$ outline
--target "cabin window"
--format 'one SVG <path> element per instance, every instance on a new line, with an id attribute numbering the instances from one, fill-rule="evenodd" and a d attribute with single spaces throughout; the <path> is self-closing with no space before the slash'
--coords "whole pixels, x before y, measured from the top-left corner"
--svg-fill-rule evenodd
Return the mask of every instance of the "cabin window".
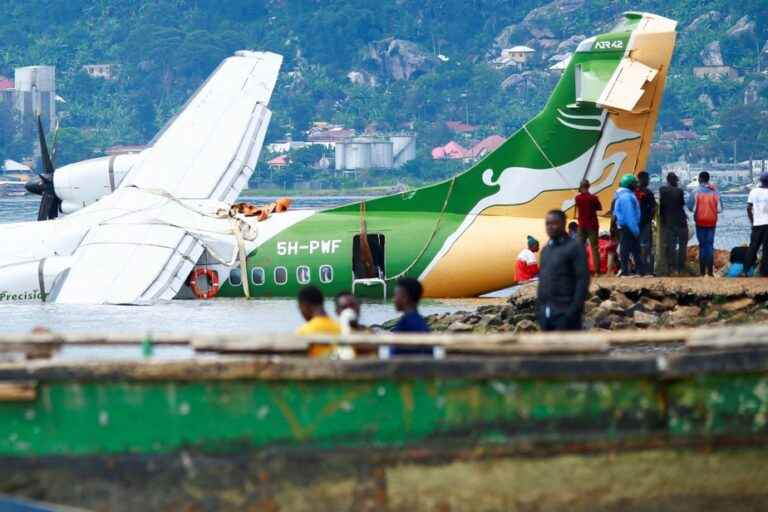
<path id="1" fill-rule="evenodd" d="M 274 269 L 274 280 L 277 285 L 285 285 L 288 280 L 288 273 L 286 267 L 280 266 Z"/>
<path id="2" fill-rule="evenodd" d="M 241 273 L 239 268 L 233 268 L 229 274 L 229 281 L 232 286 L 237 287 L 242 286 L 242 278 Z"/>
<path id="3" fill-rule="evenodd" d="M 333 282 L 333 267 L 330 265 L 321 265 L 319 268 L 319 278 L 321 283 L 327 284 Z"/>
<path id="4" fill-rule="evenodd" d="M 265 272 L 263 267 L 254 267 L 251 272 L 251 280 L 254 285 L 260 286 L 264 284 L 265 280 Z"/>
<path id="5" fill-rule="evenodd" d="M 302 285 L 307 285 L 310 281 L 310 267 L 303 265 L 297 267 L 296 271 L 296 275 L 298 283 Z"/>
<path id="6" fill-rule="evenodd" d="M 369 266 L 364 260 L 361 250 L 360 235 L 355 235 L 353 241 L 353 271 L 355 279 L 371 278 L 372 277 L 384 279 L 385 275 L 385 238 L 383 234 L 367 234 L 368 245 L 371 251 L 372 261 Z"/>

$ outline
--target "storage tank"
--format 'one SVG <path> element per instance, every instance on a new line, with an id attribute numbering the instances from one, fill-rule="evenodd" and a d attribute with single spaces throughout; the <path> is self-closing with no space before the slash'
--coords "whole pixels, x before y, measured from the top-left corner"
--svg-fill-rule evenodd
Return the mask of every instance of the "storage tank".
<path id="1" fill-rule="evenodd" d="M 15 108 L 22 113 L 22 118 L 26 124 L 35 119 L 38 113 L 42 116 L 45 125 L 49 131 L 55 129 L 56 109 L 56 103 L 55 66 L 30 66 L 15 69 L 16 103 Z"/>
<path id="2" fill-rule="evenodd" d="M 416 158 L 416 152 L 415 135 L 394 135 L 389 138 L 393 144 L 393 167 L 398 168 L 410 161 Z"/>
<path id="3" fill-rule="evenodd" d="M 391 169 L 393 166 L 393 145 L 392 141 L 384 139 L 376 139 L 369 142 L 371 149 L 371 166 L 374 168 Z"/>

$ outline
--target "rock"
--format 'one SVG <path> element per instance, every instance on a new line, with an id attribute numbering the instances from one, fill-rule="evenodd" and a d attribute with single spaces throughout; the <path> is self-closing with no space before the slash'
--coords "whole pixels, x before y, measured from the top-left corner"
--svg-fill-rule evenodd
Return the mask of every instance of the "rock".
<path id="1" fill-rule="evenodd" d="M 730 27 L 726 33 L 726 37 L 733 40 L 742 39 L 746 39 L 750 40 L 755 38 L 755 33 L 756 23 L 748 18 L 750 17 L 746 15 L 741 18 L 731 27 Z"/>
<path id="2" fill-rule="evenodd" d="M 615 301 L 609 299 L 601 303 L 598 308 L 599 309 L 607 313 L 620 316 L 625 316 L 627 309 L 623 307 Z"/>
<path id="3" fill-rule="evenodd" d="M 720 21 L 721 17 L 719 12 L 713 10 L 699 16 L 692 21 L 684 30 L 684 32 L 692 32 L 711 24 L 712 22 L 716 22 Z"/>
<path id="4" fill-rule="evenodd" d="M 709 94 L 703 93 L 699 95 L 698 99 L 699 103 L 701 103 L 710 111 L 715 110 L 715 106 L 714 102 Z"/>
<path id="5" fill-rule="evenodd" d="M 586 40 L 586 36 L 581 34 L 572 36 L 560 42 L 556 49 L 556 53 L 561 54 L 572 53 L 585 38 Z"/>
<path id="6" fill-rule="evenodd" d="M 514 329 L 513 333 L 526 332 L 534 332 L 539 330 L 538 324 L 537 324 L 531 320 L 525 319 L 517 323 Z"/>
<path id="7" fill-rule="evenodd" d="M 700 317 L 700 324 L 705 325 L 719 320 L 720 315 L 719 311 L 715 310 L 713 310 L 703 317 Z"/>
<path id="8" fill-rule="evenodd" d="M 474 326 L 460 321 L 456 321 L 449 326 L 447 330 L 453 332 L 471 332 L 474 328 Z"/>
<path id="9" fill-rule="evenodd" d="M 653 312 L 660 313 L 673 308 L 667 307 L 660 301 L 650 297 L 642 297 L 638 303 L 639 306 L 644 310 L 648 312 Z"/>
<path id="10" fill-rule="evenodd" d="M 627 310 L 631 308 L 635 303 L 630 299 L 623 293 L 618 291 L 613 293 L 611 297 L 614 302 L 622 309 Z"/>
<path id="11" fill-rule="evenodd" d="M 482 318 L 481 316 L 476 314 L 472 314 L 464 318 L 463 322 L 468 324 L 470 325 L 474 325 L 480 322 Z"/>
<path id="12" fill-rule="evenodd" d="M 735 312 L 744 310 L 754 306 L 755 302 L 754 299 L 747 297 L 735 300 L 725 303 L 720 306 L 720 309 L 727 312 Z"/>
<path id="13" fill-rule="evenodd" d="M 657 315 L 650 313 L 646 313 L 638 310 L 634 312 L 632 319 L 635 325 L 639 327 L 648 327 L 657 323 L 659 319 Z"/>
<path id="14" fill-rule="evenodd" d="M 674 309 L 677 304 L 677 300 L 675 298 L 671 297 L 665 297 L 661 302 L 664 309 L 666 311 L 673 309 Z"/>
<path id="15" fill-rule="evenodd" d="M 502 89 L 506 90 L 511 87 L 532 88 L 538 87 L 541 84 L 545 83 L 549 80 L 550 76 L 547 72 L 536 70 L 534 71 L 526 71 L 522 73 L 510 75 L 501 84 Z"/>
<path id="16" fill-rule="evenodd" d="M 691 324 L 697 319 L 701 313 L 701 308 L 697 306 L 681 306 L 679 305 L 671 311 L 667 313 L 667 318 L 668 322 L 674 325 Z"/>
<path id="17" fill-rule="evenodd" d="M 363 59 L 366 64 L 378 70 L 380 74 L 394 80 L 407 80 L 431 70 L 440 62 L 433 56 L 416 43 L 407 40 L 388 38 L 370 43 L 363 52 Z"/>
<path id="18" fill-rule="evenodd" d="M 705 49 L 700 52 L 700 56 L 702 60 L 702 63 L 706 66 L 723 66 L 724 64 L 719 41 L 713 41 L 706 46 Z"/>
<path id="19" fill-rule="evenodd" d="M 624 325 L 624 321 L 623 318 L 615 314 L 609 314 L 594 323 L 596 326 L 603 329 L 614 329 L 620 325 Z"/>
<path id="20" fill-rule="evenodd" d="M 347 77 L 352 84 L 360 85 L 364 85 L 374 87 L 378 85 L 378 81 L 376 76 L 364 70 L 351 70 L 347 75 Z"/>

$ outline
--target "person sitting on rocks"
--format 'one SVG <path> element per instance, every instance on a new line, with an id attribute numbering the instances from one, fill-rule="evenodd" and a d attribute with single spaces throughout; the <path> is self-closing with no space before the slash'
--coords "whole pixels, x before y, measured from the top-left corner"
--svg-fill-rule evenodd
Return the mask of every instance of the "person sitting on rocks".
<path id="1" fill-rule="evenodd" d="M 423 293 L 423 289 L 421 284 L 417 279 L 408 277 L 401 277 L 397 281 L 393 299 L 396 310 L 403 313 L 391 332 L 430 332 L 431 330 L 425 319 L 421 315 L 418 310 L 418 305 Z"/>
<path id="2" fill-rule="evenodd" d="M 537 314 L 540 327 L 544 331 L 581 330 L 585 303 L 589 287 L 590 276 L 586 260 L 586 252 L 583 245 L 579 241 L 569 238 L 565 229 L 566 215 L 562 210 L 551 210 L 546 216 L 545 227 L 550 240 L 542 251 L 537 297 Z"/>
<path id="3" fill-rule="evenodd" d="M 518 255 L 515 270 L 515 277 L 517 282 L 520 283 L 537 278 L 539 273 L 539 267 L 536 254 L 539 250 L 539 241 L 530 235 L 527 238 L 527 248 L 523 249 Z"/>

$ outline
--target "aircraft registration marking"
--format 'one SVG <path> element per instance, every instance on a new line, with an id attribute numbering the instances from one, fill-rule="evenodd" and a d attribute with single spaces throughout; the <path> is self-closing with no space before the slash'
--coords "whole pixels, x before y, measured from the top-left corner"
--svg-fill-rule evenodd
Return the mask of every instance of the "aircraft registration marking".
<path id="1" fill-rule="evenodd" d="M 334 254 L 339 248 L 342 242 L 339 238 L 334 240 L 311 240 L 307 242 L 301 243 L 297 241 L 283 241 L 277 242 L 277 254 L 280 256 L 293 255 L 297 255 L 301 253 L 312 254 L 318 253 L 321 254 Z"/>

